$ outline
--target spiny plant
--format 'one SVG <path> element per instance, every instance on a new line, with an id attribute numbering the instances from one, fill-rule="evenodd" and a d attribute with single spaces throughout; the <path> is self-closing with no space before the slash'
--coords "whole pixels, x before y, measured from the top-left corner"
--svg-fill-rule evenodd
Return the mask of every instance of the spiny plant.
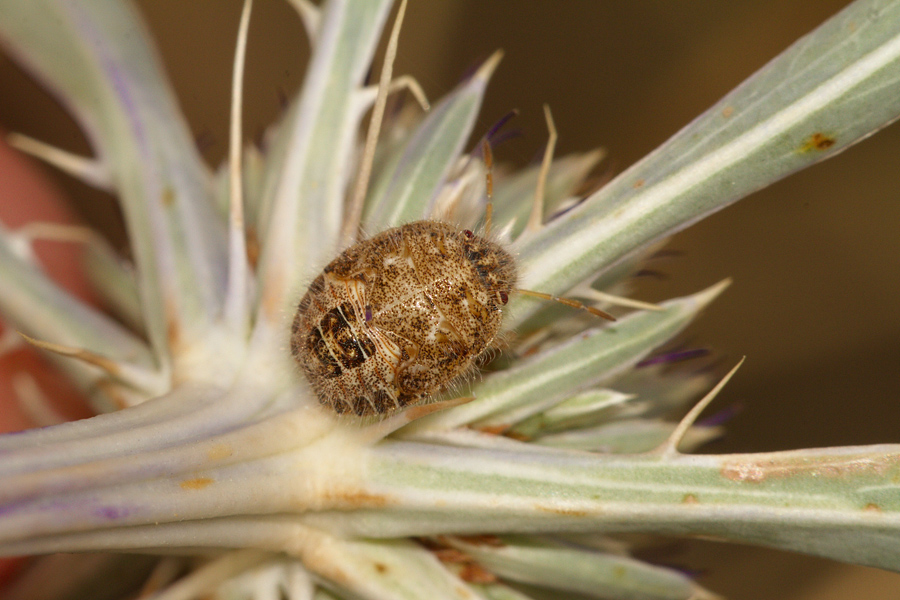
<path id="1" fill-rule="evenodd" d="M 0 38 L 8 52 L 52 90 L 80 121 L 95 155 L 78 157 L 19 135 L 14 144 L 118 196 L 129 234 L 128 262 L 95 235 L 86 235 L 88 271 L 115 314 L 101 312 L 60 289 L 43 271 L 30 243 L 49 229 L 0 229 L 0 306 L 6 323 L 55 361 L 89 397 L 97 417 L 0 437 L 0 552 L 9 556 L 58 552 L 125 552 L 160 558 L 105 555 L 92 567 L 103 578 L 136 566 L 153 568 L 142 592 L 160 598 L 539 598 L 550 592 L 607 598 L 711 598 L 684 573 L 634 559 L 620 532 L 713 536 L 895 570 L 900 569 L 900 496 L 896 444 L 737 455 L 693 455 L 686 452 L 718 431 L 693 422 L 726 380 L 686 410 L 710 385 L 707 374 L 671 374 L 642 360 L 684 328 L 726 284 L 653 306 L 630 303 L 612 295 L 662 238 L 761 187 L 842 150 L 900 116 L 900 1 L 859 0 L 801 40 L 643 160 L 584 198 L 574 192 L 599 158 L 594 152 L 552 160 L 552 141 L 543 164 L 495 181 L 493 226 L 517 257 L 523 286 L 614 307 L 620 319 L 607 325 L 527 297 L 512 297 L 506 317 L 507 348 L 478 375 L 434 403 L 361 424 L 320 408 L 289 354 L 288 337 L 295 306 L 312 277 L 362 229 L 371 233 L 415 219 L 441 217 L 476 230 L 485 213 L 485 165 L 467 144 L 496 56 L 427 112 L 411 107 L 387 113 L 378 145 L 363 142 L 369 109 L 374 141 L 387 96 L 417 85 L 389 71 L 398 29 L 393 29 L 379 86 L 366 86 L 365 77 L 390 9 L 390 0 L 330 0 L 320 7 L 294 1 L 312 41 L 312 57 L 302 88 L 259 148 L 240 141 L 240 91 L 249 2 L 238 35 L 229 161 L 213 174 L 202 163 L 134 9 L 126 1 L 0 0 Z M 67 560 L 54 577 L 76 579 L 87 558 Z"/>

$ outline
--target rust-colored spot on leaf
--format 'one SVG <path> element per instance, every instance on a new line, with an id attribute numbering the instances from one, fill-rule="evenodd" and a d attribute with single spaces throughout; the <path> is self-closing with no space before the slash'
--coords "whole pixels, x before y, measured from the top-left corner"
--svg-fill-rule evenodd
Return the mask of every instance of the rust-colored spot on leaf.
<path id="1" fill-rule="evenodd" d="M 383 574 L 387 572 L 389 570 L 387 565 L 377 562 L 374 565 L 375 569 L 378 573 Z"/>
<path id="2" fill-rule="evenodd" d="M 831 147 L 836 143 L 836 139 L 833 137 L 820 132 L 816 132 L 805 141 L 799 148 L 799 152 L 804 153 L 812 151 L 822 151 Z"/>
<path id="3" fill-rule="evenodd" d="M 215 482 L 212 478 L 204 477 L 199 477 L 191 479 L 185 480 L 180 483 L 180 488 L 187 490 L 200 490 L 210 485 Z"/>
<path id="4" fill-rule="evenodd" d="M 682 503 L 685 504 L 699 504 L 699 501 L 697 497 L 693 494 L 686 494 L 682 499 Z"/>
<path id="5" fill-rule="evenodd" d="M 632 187 L 635 189 L 638 189 L 644 186 L 646 180 L 642 179 L 637 179 L 639 180 L 635 181 Z"/>
<path id="6" fill-rule="evenodd" d="M 882 513 L 882 508 L 878 505 L 874 503 L 869 503 L 865 506 L 864 510 L 867 512 Z"/>
<path id="7" fill-rule="evenodd" d="M 504 547 L 505 545 L 501 539 L 494 535 L 482 534 L 484 535 L 462 536 L 457 536 L 457 539 L 465 543 L 477 546 L 500 547 Z"/>
<path id="8" fill-rule="evenodd" d="M 883 477 L 900 462 L 900 455 L 896 454 L 879 455 L 873 454 L 813 458 L 798 454 L 758 460 L 741 460 L 723 463 L 720 472 L 722 476 L 733 481 L 744 483 L 759 483 L 769 479 L 777 479 L 802 476 L 821 478 L 835 478 L 859 476 L 865 475 Z"/>
<path id="9" fill-rule="evenodd" d="M 729 118 L 734 112 L 734 107 L 732 106 L 726 106 L 721 112 L 722 117 L 727 118 Z"/>
<path id="10" fill-rule="evenodd" d="M 475 428 L 476 430 L 486 434 L 493 435 L 501 435 L 505 433 L 509 429 L 509 425 L 503 424 L 493 426 L 481 427 Z"/>
<path id="11" fill-rule="evenodd" d="M 449 543 L 448 538 L 442 537 L 418 540 L 444 564 L 453 566 L 452 570 L 463 580 L 470 583 L 495 583 L 498 577 L 477 563 L 473 557 L 463 551 L 444 545 Z M 477 546 L 500 547 L 506 546 L 498 537 L 490 535 L 480 535 L 478 536 L 459 536 L 454 538 L 460 542 Z"/>
<path id="12" fill-rule="evenodd" d="M 497 576 L 474 562 L 464 564 L 464 565 L 457 575 L 464 581 L 477 584 L 487 584 L 494 583 L 498 580 Z"/>
<path id="13" fill-rule="evenodd" d="M 519 441 L 526 442 L 530 441 L 530 437 L 524 434 L 514 431 L 510 431 L 505 434 L 506 437 Z"/>
<path id="14" fill-rule="evenodd" d="M 260 245 L 256 229 L 257 228 L 251 226 L 247 228 L 245 235 L 246 251 L 248 262 L 254 270 L 257 268 L 259 256 L 261 252 Z"/>
<path id="15" fill-rule="evenodd" d="M 472 560 L 470 556 L 459 550 L 451 548 L 445 548 L 443 549 L 433 550 L 435 557 L 443 563 L 454 564 L 464 563 L 468 561 Z"/>

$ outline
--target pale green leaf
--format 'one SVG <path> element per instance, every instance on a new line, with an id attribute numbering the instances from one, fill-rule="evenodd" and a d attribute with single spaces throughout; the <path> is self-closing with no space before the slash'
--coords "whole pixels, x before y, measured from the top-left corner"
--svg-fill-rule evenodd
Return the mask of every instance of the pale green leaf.
<path id="1" fill-rule="evenodd" d="M 0 310 L 11 325 L 20 331 L 40 341 L 83 349 L 122 365 L 127 363 L 143 374 L 139 379 L 129 380 L 126 373 L 121 374 L 124 381 L 148 393 L 161 391 L 166 383 L 157 377 L 155 360 L 145 342 L 116 322 L 67 293 L 41 271 L 37 265 L 26 261 L 14 252 L 10 234 L 0 225 L 0 302 Z M 94 392 L 99 379 L 106 376 L 95 367 L 73 359 L 61 359 L 60 363 L 87 392 Z"/>
<path id="2" fill-rule="evenodd" d="M 50 88 L 78 119 L 119 194 L 134 257 L 147 334 L 162 363 L 166 363 L 173 334 L 186 339 L 203 330 L 218 313 L 225 281 L 225 229 L 213 206 L 209 174 L 199 156 L 138 15 L 130 3 L 111 0 L 85 2 L 1 0 L 0 5 L 0 39 L 13 56 Z"/>
<path id="3" fill-rule="evenodd" d="M 577 394 L 542 412 L 534 415 L 522 421 L 513 427 L 512 432 L 529 439 L 539 432 L 567 429 L 576 425 L 581 426 L 595 422 L 598 418 L 602 419 L 608 409 L 618 406 L 635 397 L 613 390 L 601 389 L 587 391 Z"/>
<path id="4" fill-rule="evenodd" d="M 535 444 L 561 448 L 619 454 L 648 452 L 658 447 L 668 439 L 676 427 L 677 423 L 646 419 L 628 419 L 591 427 L 538 436 L 533 440 Z M 689 429 L 679 446 L 682 451 L 689 451 L 719 436 L 723 432 L 722 428 L 695 426 Z"/>
<path id="5" fill-rule="evenodd" d="M 522 236 L 514 246 L 519 255 L 524 287 L 558 294 L 629 257 L 646 246 L 787 175 L 837 153 L 900 116 L 900 3 L 895 0 L 856 2 L 798 42 L 648 156 L 627 170 L 576 208 L 533 235 Z M 535 299 L 518 297 L 511 304 L 510 325 L 517 326 L 541 306 Z"/>
<path id="6" fill-rule="evenodd" d="M 499 538 L 499 544 L 478 543 L 458 538 L 447 538 L 447 543 L 471 556 L 487 569 L 508 580 L 584 594 L 590 597 L 612 600 L 687 600 L 691 598 L 710 597 L 686 576 L 674 570 L 653 566 L 631 558 L 564 546 L 522 536 Z"/>
<path id="7" fill-rule="evenodd" d="M 363 83 L 391 2 L 387 0 L 338 0 L 327 3 L 321 16 L 313 52 L 300 95 L 292 104 L 274 134 L 261 194 L 259 237 L 261 252 L 257 276 L 261 293 L 261 313 L 269 323 L 280 323 L 291 305 L 299 299 L 304 285 L 315 276 L 315 269 L 336 253 L 346 191 L 354 172 L 357 136 L 365 107 Z"/>
<path id="8" fill-rule="evenodd" d="M 436 194 L 454 166 L 470 134 L 489 80 L 499 58 L 493 58 L 486 63 L 472 77 L 434 107 L 417 128 L 406 145 L 391 157 L 371 186 L 366 203 L 364 220 L 367 230 L 376 231 L 425 218 L 431 213 Z"/>

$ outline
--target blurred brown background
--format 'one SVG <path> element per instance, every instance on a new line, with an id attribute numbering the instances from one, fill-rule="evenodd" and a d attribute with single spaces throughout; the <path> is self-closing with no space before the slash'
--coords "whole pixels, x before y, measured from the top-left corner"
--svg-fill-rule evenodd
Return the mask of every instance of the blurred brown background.
<path id="1" fill-rule="evenodd" d="M 705 450 L 719 452 L 772 450 L 816 446 L 900 442 L 900 311 L 897 300 L 900 271 L 900 202 L 900 128 L 890 128 L 839 156 L 758 193 L 676 236 L 668 246 L 682 254 L 657 266 L 667 277 L 643 282 L 640 294 L 651 301 L 692 292 L 730 275 L 736 281 L 691 330 L 690 340 L 714 348 L 728 366 L 745 354 L 748 361 L 713 406 L 742 405 L 743 411 L 729 423 L 728 437 Z M 451 89 L 466 70 L 500 47 L 507 53 L 491 85 L 476 134 L 485 130 L 512 107 L 522 112 L 513 125 L 526 135 L 497 148 L 497 160 L 523 165 L 538 155 L 547 137 L 540 105 L 550 103 L 559 132 L 558 155 L 603 146 L 610 152 L 604 167 L 619 172 L 659 144 L 803 34 L 849 3 L 844 0 L 761 0 L 725 3 L 718 0 L 513 2 L 411 0 L 394 73 L 415 75 L 433 101 Z M 145 0 L 141 4 L 204 156 L 217 164 L 225 153 L 230 71 L 239 5 L 238 0 Z M 692 541 L 662 558 L 701 571 L 701 583 L 733 599 L 772 598 L 819 600 L 856 597 L 874 600 L 899 597 L 900 575 L 783 553 Z M 245 132 L 252 137 L 272 121 L 301 82 L 307 51 L 302 25 L 287 4 L 279 0 L 257 0 L 251 27 L 246 82 Z M 73 124 L 5 58 L 0 58 L 0 125 L 75 150 L 88 151 Z M 79 201 L 86 218 L 118 236 L 111 201 L 64 177 L 53 174 Z"/>

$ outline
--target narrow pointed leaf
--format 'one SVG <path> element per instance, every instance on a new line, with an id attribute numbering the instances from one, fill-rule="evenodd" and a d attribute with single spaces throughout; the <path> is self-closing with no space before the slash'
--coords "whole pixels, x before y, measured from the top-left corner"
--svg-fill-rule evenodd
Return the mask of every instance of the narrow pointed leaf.
<path id="1" fill-rule="evenodd" d="M 798 170 L 834 155 L 900 116 L 900 0 L 862 0 L 854 3 L 799 41 L 648 156 L 627 170 L 581 205 L 535 234 L 516 240 L 525 288 L 560 294 L 602 269 L 607 269 L 650 244 L 751 193 Z M 516 326 L 540 307 L 529 300 L 515 298 L 510 324 Z"/>
<path id="2" fill-rule="evenodd" d="M 105 240 L 95 236 L 86 246 L 84 260 L 85 270 L 95 289 L 103 298 L 108 307 L 121 319 L 136 331 L 141 332 L 144 325 L 139 293 L 134 272 Z"/>
<path id="3" fill-rule="evenodd" d="M 434 107 L 418 127 L 406 146 L 391 159 L 373 183 L 367 199 L 364 221 L 368 230 L 374 231 L 427 217 L 437 192 L 455 163 L 469 136 L 489 80 L 499 58 L 492 58 L 479 69 L 474 76 Z"/>
<path id="4" fill-rule="evenodd" d="M 601 417 L 607 409 L 617 406 L 633 398 L 634 396 L 607 389 L 585 391 L 565 400 L 541 413 L 536 414 L 517 424 L 512 431 L 517 434 L 529 439 L 539 432 L 559 430 L 563 430 L 576 426 L 582 427 L 593 423 Z"/>
<path id="5" fill-rule="evenodd" d="M 525 537 L 500 538 L 497 544 L 476 543 L 460 538 L 449 538 L 447 543 L 471 556 L 489 570 L 509 580 L 572 592 L 606 600 L 683 600 L 700 597 L 701 591 L 687 576 L 674 570 L 652 566 L 632 558 L 560 546 Z"/>
<path id="6" fill-rule="evenodd" d="M 0 228 L 0 302 L 0 310 L 14 327 L 38 340 L 85 349 L 95 354 L 123 360 L 149 374 L 155 372 L 155 360 L 145 342 L 114 321 L 65 292 L 32 264 L 27 263 L 14 254 L 9 244 L 5 230 Z M 61 359 L 60 363 L 87 390 L 92 389 L 100 376 L 96 368 L 71 359 Z M 152 386 L 145 392 L 160 392 L 158 387 Z"/>
<path id="7" fill-rule="evenodd" d="M 405 540 L 387 541 L 349 541 L 329 540 L 325 548 L 316 553 L 321 555 L 320 562 L 329 564 L 321 568 L 320 573 L 328 576 L 353 597 L 375 600 L 419 600 L 423 599 L 446 600 L 472 600 L 472 592 L 464 583 L 446 569 L 432 554 L 416 544 Z M 313 569 L 320 565 L 314 564 Z"/>
<path id="8" fill-rule="evenodd" d="M 534 440 L 536 444 L 569 449 L 618 454 L 649 452 L 667 440 L 678 424 L 648 419 L 630 419 L 591 427 L 544 435 Z M 682 451 L 689 451 L 721 435 L 722 429 L 696 426 L 689 429 L 679 446 Z"/>
<path id="9" fill-rule="evenodd" d="M 0 41 L 69 108 L 85 130 L 100 160 L 110 173 L 121 202 L 139 278 L 142 303 L 152 348 L 162 357 L 167 356 L 169 345 L 200 332 L 218 312 L 225 277 L 224 226 L 212 207 L 210 177 L 199 156 L 138 15 L 131 3 L 114 0 L 75 2 L 63 0 L 1 1 L 0 6 Z"/>
<path id="10" fill-rule="evenodd" d="M 299 99 L 291 105 L 276 134 L 265 174 L 261 199 L 259 238 L 262 245 L 258 278 L 262 292 L 262 313 L 268 322 L 280 322 L 289 306 L 298 300 L 302 292 L 301 286 L 315 275 L 308 265 L 319 265 L 337 251 L 337 237 L 343 213 L 345 192 L 353 174 L 355 145 L 363 112 L 362 85 L 390 5 L 390 0 L 337 0 L 327 4 L 322 15 L 314 50 Z"/>

